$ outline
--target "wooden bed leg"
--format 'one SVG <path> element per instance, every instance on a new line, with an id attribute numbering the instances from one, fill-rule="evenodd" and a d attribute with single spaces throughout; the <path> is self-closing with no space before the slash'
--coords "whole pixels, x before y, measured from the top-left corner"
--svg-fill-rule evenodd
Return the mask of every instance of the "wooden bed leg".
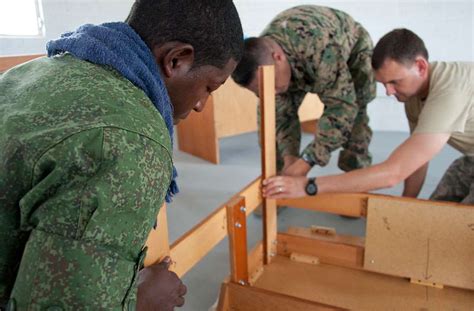
<path id="1" fill-rule="evenodd" d="M 229 252 L 231 271 L 231 281 L 244 285 L 249 285 L 248 268 L 246 222 L 246 215 L 245 200 L 242 196 L 230 201 L 227 207 L 227 224 L 229 240 Z"/>
<path id="2" fill-rule="evenodd" d="M 270 177 L 276 175 L 276 148 L 275 135 L 276 131 L 275 122 L 275 75 L 273 66 L 260 66 L 258 71 L 261 117 L 261 123 L 262 161 L 262 180 Z M 263 213 L 262 217 L 263 225 L 263 238 L 264 264 L 269 264 L 276 254 L 277 232 L 276 200 L 272 199 L 263 199 Z"/>

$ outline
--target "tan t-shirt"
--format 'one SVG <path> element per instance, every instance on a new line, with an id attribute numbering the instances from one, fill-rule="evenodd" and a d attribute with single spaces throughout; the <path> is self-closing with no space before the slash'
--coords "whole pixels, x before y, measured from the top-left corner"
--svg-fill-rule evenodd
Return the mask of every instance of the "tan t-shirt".
<path id="1" fill-rule="evenodd" d="M 470 63 L 454 62 L 450 63 L 444 62 L 434 62 L 430 64 L 430 77 L 429 94 L 425 101 L 417 97 L 409 99 L 405 104 L 405 110 L 409 123 L 411 133 L 452 133 L 448 143 L 456 149 L 467 155 L 474 155 L 474 63 Z"/>

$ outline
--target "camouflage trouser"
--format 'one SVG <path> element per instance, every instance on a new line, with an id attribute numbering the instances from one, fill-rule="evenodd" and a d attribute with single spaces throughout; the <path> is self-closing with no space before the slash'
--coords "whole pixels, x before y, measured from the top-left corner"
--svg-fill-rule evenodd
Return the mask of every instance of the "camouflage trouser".
<path id="1" fill-rule="evenodd" d="M 367 104 L 375 98 L 376 94 L 376 83 L 373 71 L 371 65 L 371 60 L 373 44 L 369 34 L 363 27 L 359 27 L 358 31 L 360 32 L 359 39 L 355 46 L 348 62 L 356 93 L 357 101 L 360 107 L 353 125 L 351 133 L 346 144 L 343 145 L 343 150 L 339 153 L 338 166 L 342 171 L 348 171 L 365 167 L 370 166 L 372 158 L 368 148 L 372 137 L 372 131 L 369 125 L 369 118 L 367 112 Z"/>
<path id="2" fill-rule="evenodd" d="M 453 162 L 445 173 L 435 190 L 430 197 L 431 200 L 436 200 L 456 202 L 467 204 L 474 204 L 474 156 L 462 156 Z"/>

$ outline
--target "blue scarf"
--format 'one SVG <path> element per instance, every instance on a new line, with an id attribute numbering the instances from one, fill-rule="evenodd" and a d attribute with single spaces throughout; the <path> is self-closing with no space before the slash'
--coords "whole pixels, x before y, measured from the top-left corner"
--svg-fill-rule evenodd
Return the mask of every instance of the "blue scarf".
<path id="1" fill-rule="evenodd" d="M 62 34 L 60 39 L 49 41 L 46 46 L 49 57 L 62 53 L 68 52 L 80 59 L 101 65 L 107 65 L 111 66 L 147 94 L 164 119 L 173 145 L 173 108 L 158 67 L 150 50 L 140 37 L 128 24 L 120 22 L 97 25 L 86 24 L 80 27 L 75 31 Z M 173 165 L 173 173 L 172 180 L 166 195 L 166 202 L 171 202 L 172 197 L 179 192 L 176 181 L 177 173 L 176 169 Z"/>

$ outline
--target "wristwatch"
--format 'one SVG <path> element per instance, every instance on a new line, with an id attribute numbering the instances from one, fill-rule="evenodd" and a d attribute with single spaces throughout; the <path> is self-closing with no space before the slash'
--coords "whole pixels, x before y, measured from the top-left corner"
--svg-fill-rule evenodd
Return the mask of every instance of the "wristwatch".
<path id="1" fill-rule="evenodd" d="M 304 153 L 303 155 L 302 153 L 301 159 L 307 163 L 312 167 L 316 164 L 316 162 L 312 160 L 308 154 Z"/>
<path id="2" fill-rule="evenodd" d="M 318 192 L 318 187 L 315 181 L 317 179 L 315 178 L 309 178 L 306 186 L 305 189 L 306 194 L 310 195 L 308 196 L 313 196 L 317 194 Z"/>

